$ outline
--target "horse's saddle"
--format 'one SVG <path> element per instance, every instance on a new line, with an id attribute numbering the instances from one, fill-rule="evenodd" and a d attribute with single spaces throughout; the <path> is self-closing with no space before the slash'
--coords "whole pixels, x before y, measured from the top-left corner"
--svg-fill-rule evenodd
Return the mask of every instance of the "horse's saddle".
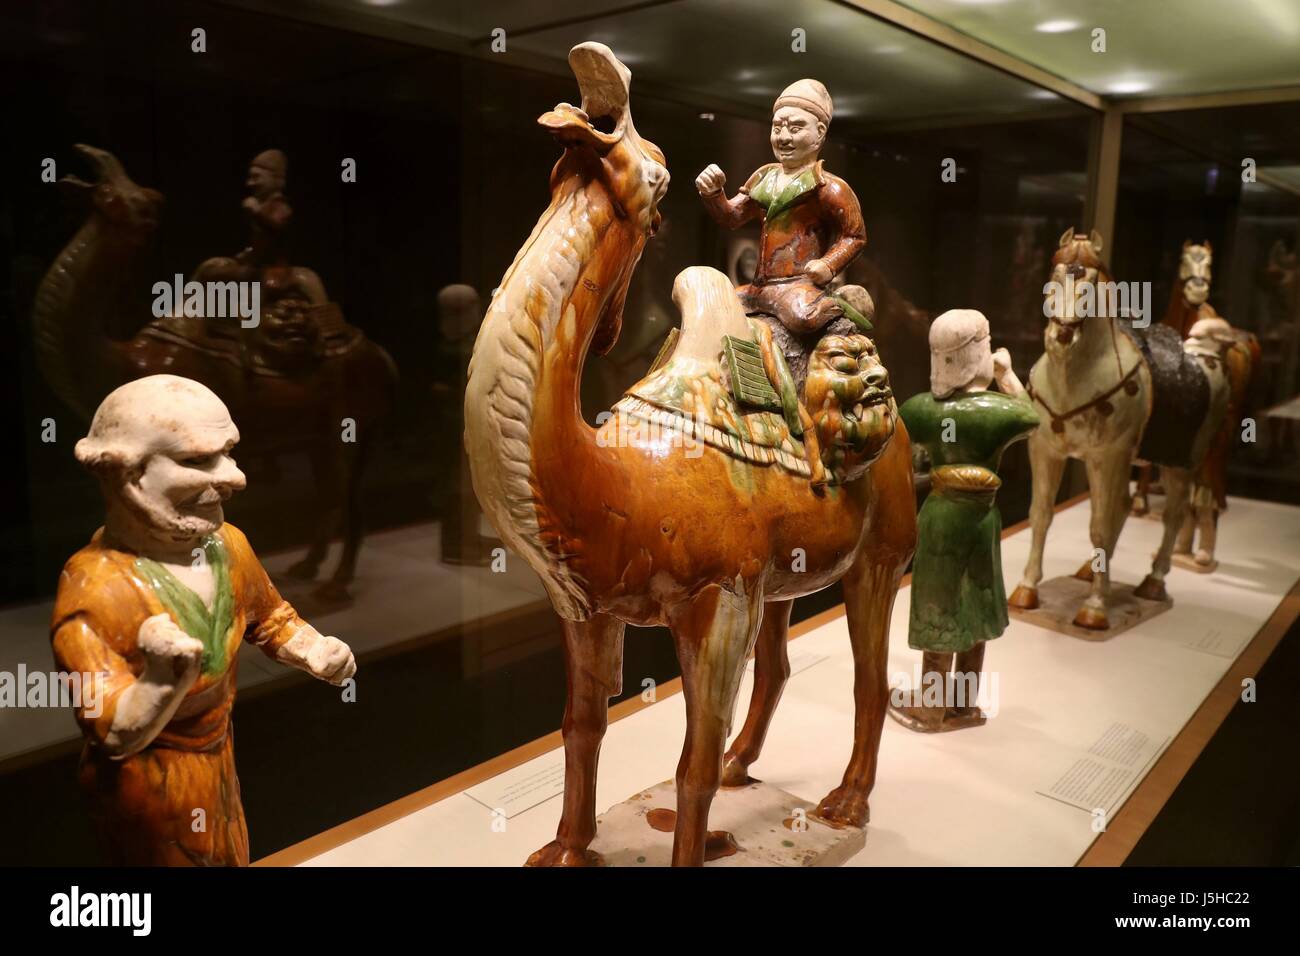
<path id="1" fill-rule="evenodd" d="M 820 468 L 820 458 L 813 466 L 798 412 L 798 399 L 788 375 L 778 376 L 775 385 L 767 372 L 756 336 L 727 277 L 713 268 L 693 267 L 683 271 L 674 283 L 673 298 L 682 315 L 682 331 L 669 339 L 649 373 L 614 406 L 617 411 L 637 419 L 673 427 L 736 458 L 760 464 L 773 464 L 801 477 L 812 477 Z"/>
<path id="2" fill-rule="evenodd" d="M 1199 360 L 1185 351 L 1182 338 L 1174 328 L 1163 324 L 1154 324 L 1144 328 L 1134 328 L 1129 320 L 1119 319 L 1119 326 L 1139 348 L 1150 370 L 1152 382 L 1152 411 L 1144 431 L 1137 457 L 1153 463 L 1184 468 L 1192 467 L 1196 436 L 1209 410 L 1210 398 L 1210 382 Z"/>

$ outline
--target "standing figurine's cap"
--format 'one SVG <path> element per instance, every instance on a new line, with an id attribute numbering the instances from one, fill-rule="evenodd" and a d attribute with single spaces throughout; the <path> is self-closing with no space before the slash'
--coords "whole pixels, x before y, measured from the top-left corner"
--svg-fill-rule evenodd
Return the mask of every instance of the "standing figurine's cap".
<path id="1" fill-rule="evenodd" d="M 976 382 L 979 387 L 987 387 L 983 379 L 992 375 L 991 351 L 989 323 L 983 313 L 968 309 L 954 309 L 942 314 L 932 322 L 929 332 L 929 345 L 931 353 L 931 391 L 936 399 L 945 399 L 955 391 L 964 389 Z"/>
<path id="2" fill-rule="evenodd" d="M 809 111 L 828 127 L 833 114 L 833 102 L 825 86 L 818 80 L 806 78 L 797 81 L 786 88 L 776 100 L 773 108 L 774 112 L 784 106 L 795 106 Z"/>

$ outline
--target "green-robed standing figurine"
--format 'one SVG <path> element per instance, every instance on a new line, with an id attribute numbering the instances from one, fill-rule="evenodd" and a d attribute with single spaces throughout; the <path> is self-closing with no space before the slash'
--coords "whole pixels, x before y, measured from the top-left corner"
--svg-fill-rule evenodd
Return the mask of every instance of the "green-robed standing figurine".
<path id="1" fill-rule="evenodd" d="M 934 319 L 929 335 L 932 392 L 915 395 L 899 408 L 915 448 L 924 448 L 931 463 L 932 488 L 919 514 L 917 548 L 912 572 L 909 647 L 923 651 L 922 682 L 910 703 L 891 702 L 890 715 L 909 728 L 925 733 L 981 725 L 985 719 L 976 702 L 986 640 L 1001 636 L 1008 623 L 1000 556 L 1001 517 L 994 499 L 1001 482 L 996 473 L 1005 448 L 1026 437 L 1039 425 L 1036 411 L 1011 367 L 1007 350 L 992 351 L 988 320 L 976 310 L 952 310 Z M 996 381 L 999 392 L 987 390 Z"/>

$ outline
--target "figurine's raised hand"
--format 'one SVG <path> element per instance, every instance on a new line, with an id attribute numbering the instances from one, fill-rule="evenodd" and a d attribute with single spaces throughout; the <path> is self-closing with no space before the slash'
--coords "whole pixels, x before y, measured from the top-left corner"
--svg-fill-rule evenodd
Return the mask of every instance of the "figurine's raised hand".
<path id="1" fill-rule="evenodd" d="M 1011 369 L 1011 360 L 1008 349 L 1004 347 L 993 352 L 992 356 L 995 378 L 1001 378 L 1007 371 Z"/>
<path id="2" fill-rule="evenodd" d="M 337 686 L 342 684 L 355 674 L 356 668 L 354 656 L 348 645 L 335 637 L 318 634 L 307 652 L 306 667 L 313 676 Z"/>
<path id="3" fill-rule="evenodd" d="M 697 190 L 701 196 L 711 196 L 721 191 L 725 185 L 725 174 L 717 164 L 710 164 L 697 176 L 696 181 Z"/>
<path id="4" fill-rule="evenodd" d="M 179 682 L 190 676 L 196 676 L 202 660 L 204 645 L 198 640 L 185 633 L 173 620 L 169 614 L 164 612 L 151 616 L 141 623 L 137 635 L 137 644 L 143 654 L 152 677 Z"/>

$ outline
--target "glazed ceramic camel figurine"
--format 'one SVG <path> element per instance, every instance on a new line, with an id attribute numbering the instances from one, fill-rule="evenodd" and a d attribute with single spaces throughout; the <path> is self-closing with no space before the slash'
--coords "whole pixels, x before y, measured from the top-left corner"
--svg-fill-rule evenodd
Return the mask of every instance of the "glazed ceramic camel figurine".
<path id="1" fill-rule="evenodd" d="M 1139 598 L 1166 600 L 1164 579 L 1170 568 L 1173 547 L 1188 507 L 1190 480 L 1222 422 L 1228 400 L 1223 375 L 1208 375 L 1204 357 L 1185 353 L 1180 334 L 1164 324 L 1137 330 L 1098 304 L 1107 299 L 1108 270 L 1100 258 L 1100 235 L 1084 236 L 1070 229 L 1063 235 L 1053 260 L 1044 354 L 1031 370 L 1028 389 L 1040 411 L 1042 422 L 1028 442 L 1033 481 L 1031 512 L 1032 543 L 1022 581 L 1008 600 L 1012 608 L 1037 608 L 1044 546 L 1065 464 L 1069 458 L 1081 459 L 1086 466 L 1091 498 L 1090 538 L 1095 552 L 1076 575 L 1092 581 L 1091 592 L 1073 619 L 1078 627 L 1107 630 L 1111 558 L 1130 508 L 1129 475 L 1136 456 L 1161 465 L 1167 492 L 1163 537 L 1149 573 L 1135 591 Z"/>
<path id="2" fill-rule="evenodd" d="M 126 276 L 156 228 L 164 196 L 134 183 L 112 153 L 80 144 L 76 149 L 93 163 L 97 174 L 94 184 L 69 175 L 59 185 L 88 206 L 87 218 L 42 279 L 32 308 L 38 364 L 55 393 L 84 417 L 114 388 L 129 380 L 163 372 L 198 380 L 216 392 L 245 427 L 246 455 L 267 455 L 298 448 L 311 455 L 323 519 L 306 557 L 290 573 L 312 579 L 337 528 L 342 527 L 344 545 L 338 565 L 321 592 L 324 597 L 342 599 L 352 578 L 362 535 L 360 500 L 361 476 L 374 436 L 395 405 L 396 369 L 389 355 L 344 318 L 311 270 L 288 267 L 261 272 L 263 313 L 258 327 L 243 329 L 237 319 L 208 319 L 174 314 L 150 320 L 127 340 L 111 339 L 105 330 L 122 326 L 116 311 Z M 355 441 L 342 441 L 345 418 L 353 420 Z M 148 318 L 147 299 L 124 318 Z"/>
<path id="3" fill-rule="evenodd" d="M 828 337 L 813 356 L 805 399 L 837 480 L 815 489 L 804 454 L 811 443 L 793 440 L 779 412 L 741 413 L 731 403 L 719 359 L 724 333 L 747 339 L 751 331 L 728 278 L 714 269 L 689 268 L 676 277 L 673 299 L 683 314 L 682 334 L 597 431 L 584 422 L 579 409 L 579 379 L 589 347 L 607 351 L 617 339 L 630 276 L 660 217 L 656 207 L 669 182 L 663 153 L 635 131 L 629 105 L 630 72 L 603 44 L 583 43 L 568 57 L 583 95 L 580 109 L 563 102 L 538 120 L 565 148 L 550 177 L 552 200 L 506 274 L 480 328 L 467 386 L 465 438 L 477 496 L 502 539 L 538 572 L 563 623 L 569 697 L 563 722 L 566 768 L 563 808 L 556 839 L 530 857 L 533 865 L 594 864 L 596 767 L 610 699 L 621 692 L 624 625 L 667 625 L 672 631 L 683 677 L 688 732 L 676 776 L 675 865 L 702 865 L 709 808 L 724 773 L 724 749 L 747 656 L 757 644 L 755 691 L 748 720 L 727 758 L 727 777 L 743 781 L 758 752 L 789 669 L 785 649 L 792 600 L 843 579 L 855 663 L 855 743 L 842 784 L 822 801 L 817 812 L 830 823 L 864 825 L 887 698 L 886 657 L 891 606 L 916 538 L 909 444 L 873 346 L 865 336 Z"/>

